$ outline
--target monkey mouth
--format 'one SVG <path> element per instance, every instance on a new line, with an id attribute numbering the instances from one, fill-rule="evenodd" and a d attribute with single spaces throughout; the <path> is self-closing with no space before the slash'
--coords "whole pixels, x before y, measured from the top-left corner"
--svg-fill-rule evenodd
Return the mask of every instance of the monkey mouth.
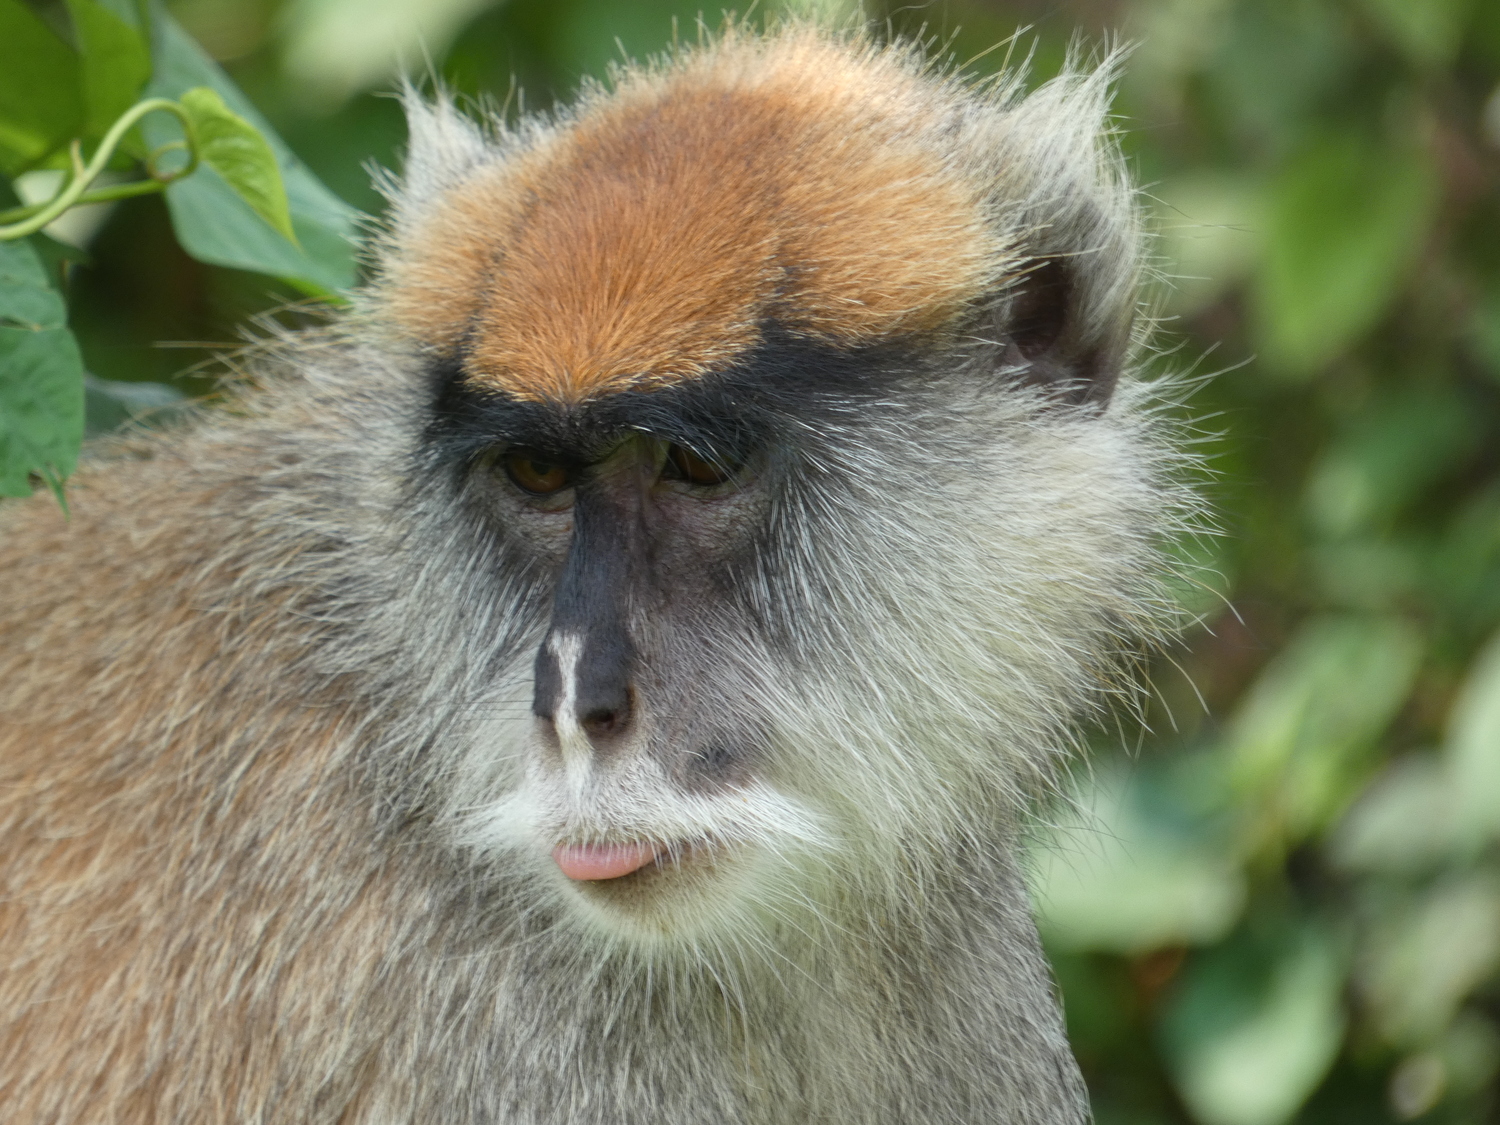
<path id="1" fill-rule="evenodd" d="M 559 844 L 553 851 L 553 859 L 564 875 L 575 881 L 599 881 L 619 878 L 631 874 L 656 861 L 669 850 L 666 846 L 655 842 L 642 840 L 622 843 Z"/>
<path id="2" fill-rule="evenodd" d="M 669 867 L 675 868 L 716 850 L 708 839 L 670 844 L 652 840 L 640 840 L 618 843 L 559 844 L 553 849 L 552 858 L 563 874 L 575 882 L 600 883 L 611 881 L 636 882 L 628 876 L 643 876 L 650 872 Z"/>

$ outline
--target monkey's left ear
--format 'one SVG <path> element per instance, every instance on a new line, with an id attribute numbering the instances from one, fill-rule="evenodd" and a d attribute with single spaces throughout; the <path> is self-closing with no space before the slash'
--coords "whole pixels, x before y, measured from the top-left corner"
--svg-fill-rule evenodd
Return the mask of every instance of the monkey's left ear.
<path id="1" fill-rule="evenodd" d="M 1125 362 L 1130 339 L 1130 313 L 1109 314 L 1088 306 L 1097 304 L 1098 294 L 1085 291 L 1096 286 L 1098 279 L 1080 277 L 1081 264 L 1077 256 L 1055 255 L 1032 258 L 1016 271 L 990 304 L 986 337 L 997 342 L 999 371 L 1018 383 L 1039 389 L 1050 399 L 1066 405 L 1107 405 Z"/>

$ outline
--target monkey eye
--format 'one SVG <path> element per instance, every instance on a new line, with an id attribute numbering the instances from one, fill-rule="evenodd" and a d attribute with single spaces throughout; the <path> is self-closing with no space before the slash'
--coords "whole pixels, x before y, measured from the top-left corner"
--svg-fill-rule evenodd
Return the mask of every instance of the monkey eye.
<path id="1" fill-rule="evenodd" d="M 734 476 L 740 466 L 721 459 L 707 460 L 681 445 L 673 444 L 668 449 L 663 475 L 669 479 L 679 480 L 700 487 L 708 487 L 723 484 Z"/>
<path id="2" fill-rule="evenodd" d="M 548 496 L 556 493 L 571 485 L 571 475 L 566 467 L 533 452 L 521 449 L 507 451 L 502 458 L 502 465 L 509 479 L 519 488 L 528 493 L 538 496 Z"/>

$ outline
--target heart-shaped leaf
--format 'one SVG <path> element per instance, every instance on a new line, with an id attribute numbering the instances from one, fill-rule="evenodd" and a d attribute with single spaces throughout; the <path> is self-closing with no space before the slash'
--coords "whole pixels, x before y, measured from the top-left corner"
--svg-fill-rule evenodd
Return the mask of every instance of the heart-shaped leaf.
<path id="1" fill-rule="evenodd" d="M 211 165 L 172 184 L 166 192 L 175 232 L 184 249 L 199 261 L 281 277 L 310 295 L 329 296 L 353 286 L 356 276 L 354 260 L 358 213 L 331 193 L 284 144 L 229 78 L 167 14 L 158 10 L 155 20 L 157 66 L 147 95 L 178 99 L 191 89 L 205 86 L 217 92 L 231 112 L 255 127 L 269 144 L 280 168 L 297 242 L 288 241 L 254 211 Z M 153 114 L 141 123 L 149 144 L 160 145 L 180 138 L 180 129 L 167 114 Z"/>
<path id="2" fill-rule="evenodd" d="M 297 240 L 292 226 L 288 199 L 274 152 L 264 136 L 248 121 L 231 111 L 217 92 L 207 87 L 196 87 L 185 92 L 180 100 L 192 119 L 203 163 L 210 167 L 264 220 L 294 244 Z"/>

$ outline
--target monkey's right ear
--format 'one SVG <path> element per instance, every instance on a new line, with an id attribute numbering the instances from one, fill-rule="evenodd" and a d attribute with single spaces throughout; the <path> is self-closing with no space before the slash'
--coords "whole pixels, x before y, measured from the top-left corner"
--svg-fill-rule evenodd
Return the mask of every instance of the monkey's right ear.
<path id="1" fill-rule="evenodd" d="M 1078 260 L 1063 256 L 1048 256 L 1031 259 L 1016 272 L 988 309 L 992 320 L 985 335 L 999 344 L 998 369 L 1017 383 L 1039 389 L 1051 400 L 1070 405 L 1092 404 L 1102 408 L 1109 401 L 1124 364 L 1130 336 L 1129 316 L 1101 316 L 1086 290 L 1087 280 L 1078 276 Z"/>
<path id="2" fill-rule="evenodd" d="M 456 108 L 451 97 L 441 90 L 430 100 L 409 83 L 400 92 L 408 126 L 409 139 L 402 174 L 391 190 L 399 225 L 411 220 L 444 191 L 465 178 L 474 168 L 494 158 L 494 153 L 480 128 Z"/>

